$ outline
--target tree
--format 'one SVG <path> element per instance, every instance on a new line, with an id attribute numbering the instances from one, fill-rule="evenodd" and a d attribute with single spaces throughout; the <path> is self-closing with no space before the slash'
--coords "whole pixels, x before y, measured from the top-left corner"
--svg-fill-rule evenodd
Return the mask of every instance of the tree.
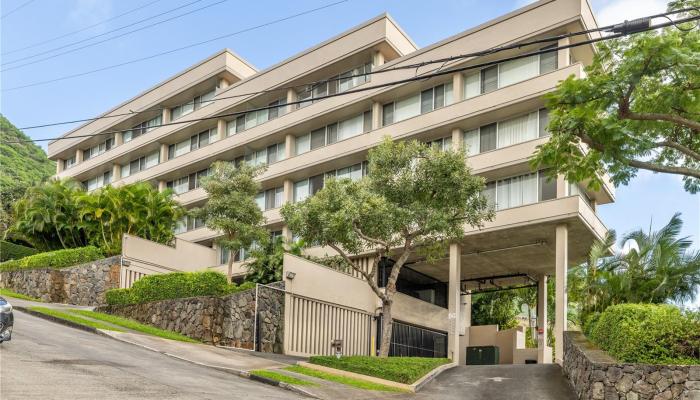
<path id="1" fill-rule="evenodd" d="M 505 290 L 507 291 L 487 292 L 472 295 L 472 304 L 471 323 L 476 326 L 483 325 L 498 325 L 501 330 L 509 329 L 517 326 L 518 322 L 516 318 L 520 311 L 520 300 L 516 290 Z"/>
<path id="2" fill-rule="evenodd" d="M 601 242 L 593 245 L 587 262 L 571 270 L 570 275 L 569 292 L 572 299 L 579 303 L 581 320 L 585 323 L 589 315 L 601 312 L 611 305 L 626 303 L 649 303 L 684 302 L 694 300 L 700 283 L 700 251 L 690 251 L 692 243 L 687 237 L 679 237 L 682 224 L 679 214 L 675 214 L 668 223 L 658 231 L 649 233 L 639 230 L 630 233 L 622 239 L 620 246 L 632 240 L 635 244 L 627 253 L 616 253 L 608 256 L 608 250 L 615 240 L 614 233 Z"/>
<path id="3" fill-rule="evenodd" d="M 361 275 L 382 303 L 382 334 L 380 356 L 387 357 L 391 338 L 392 326 L 391 308 L 396 289 L 396 281 L 403 266 L 412 254 L 419 254 L 431 261 L 443 256 L 447 245 L 463 238 L 466 225 L 479 226 L 493 215 L 493 211 L 481 193 L 485 179 L 471 175 L 463 152 L 441 151 L 416 141 L 393 142 L 388 137 L 377 147 L 371 149 L 368 156 L 370 174 L 357 181 L 346 179 L 328 179 L 323 189 L 304 201 L 284 205 L 282 214 L 290 229 L 307 243 L 316 243 L 333 249 L 354 269 Z M 381 261 L 388 258 L 393 259 L 393 264 L 384 289 L 380 288 L 377 279 L 377 270 Z M 350 256 L 370 251 L 374 259 L 369 271 L 364 270 L 354 264 Z"/>
<path id="4" fill-rule="evenodd" d="M 52 180 L 41 185 L 29 188 L 24 196 L 16 204 L 14 208 L 15 221 L 8 233 L 18 238 L 22 238 L 38 249 L 45 250 L 80 247 L 90 244 L 101 248 L 106 255 L 120 254 L 123 234 L 130 234 L 161 243 L 169 243 L 174 236 L 173 229 L 177 221 L 184 213 L 183 208 L 173 199 L 171 191 L 159 192 L 150 184 L 145 182 L 117 187 L 107 186 L 87 194 L 80 184 L 71 180 Z"/>
<path id="5" fill-rule="evenodd" d="M 260 185 L 255 179 L 264 169 L 252 166 L 244 162 L 237 167 L 230 163 L 224 162 L 217 162 L 212 165 L 212 174 L 203 179 L 202 186 L 209 195 L 207 203 L 201 208 L 193 211 L 193 214 L 203 218 L 207 227 L 223 233 L 215 242 L 222 248 L 229 251 L 228 264 L 228 279 L 231 283 L 234 257 L 242 249 L 250 248 L 255 242 L 261 243 L 269 235 L 262 226 L 264 219 L 262 212 L 255 201 L 255 197 L 260 190 Z"/>
<path id="6" fill-rule="evenodd" d="M 244 263 L 247 270 L 246 281 L 262 284 L 277 282 L 282 281 L 283 264 L 284 254 L 289 253 L 294 255 L 301 256 L 303 245 L 303 241 L 297 241 L 292 243 L 287 246 L 282 238 L 268 238 L 260 245 L 251 251 L 251 261 Z"/>
<path id="7" fill-rule="evenodd" d="M 571 77 L 560 83 L 556 91 L 546 96 L 551 118 L 548 128 L 552 138 L 540 147 L 532 162 L 534 166 L 551 166 L 550 174 L 562 174 L 571 182 L 589 181 L 592 188 L 599 189 L 601 182 L 601 174 L 607 172 L 615 185 L 627 184 L 640 169 L 683 176 L 685 189 L 694 194 L 700 189 L 700 29 L 693 29 L 697 21 L 600 43 L 592 65 L 586 67 L 586 77 L 581 79 Z M 669 3 L 669 8 L 673 10 L 689 7 L 700 7 L 700 0 L 680 0 Z M 696 8 L 695 15 L 700 14 L 700 8 Z"/>

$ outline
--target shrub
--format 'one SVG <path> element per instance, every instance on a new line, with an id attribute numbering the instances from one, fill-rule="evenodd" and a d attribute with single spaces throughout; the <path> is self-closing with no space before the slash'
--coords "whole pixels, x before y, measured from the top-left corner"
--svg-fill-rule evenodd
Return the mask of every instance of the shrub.
<path id="1" fill-rule="evenodd" d="M 583 318 L 582 325 L 582 331 L 586 336 L 590 336 L 593 329 L 597 323 L 601 315 L 602 314 L 598 312 L 594 312 L 587 315 Z"/>
<path id="2" fill-rule="evenodd" d="M 110 289 L 105 294 L 107 304 L 114 305 L 125 305 L 134 303 L 134 300 L 132 298 L 132 289 Z"/>
<path id="3" fill-rule="evenodd" d="M 621 304 L 609 307 L 601 314 L 598 320 L 590 330 L 590 337 L 593 342 L 622 362 L 685 364 L 700 364 L 700 323 L 697 318 L 682 312 L 676 307 L 669 305 L 637 304 Z"/>
<path id="4" fill-rule="evenodd" d="M 205 272 L 179 272 L 164 274 L 150 275 L 143 278 L 134 283 L 131 289 L 114 289 L 107 291 L 106 296 L 107 304 L 114 305 L 135 304 L 161 300 L 193 297 L 200 296 L 218 296 L 235 293 L 255 287 L 255 283 L 247 282 L 240 285 L 228 284 L 226 276 L 218 272 L 207 271 Z"/>
<path id="5" fill-rule="evenodd" d="M 0 262 L 11 260 L 15 260 L 23 258 L 38 253 L 38 250 L 28 247 L 5 241 L 0 241 Z"/>
<path id="6" fill-rule="evenodd" d="M 83 248 L 65 249 L 41 253 L 39 253 L 16 260 L 7 261 L 0 264 L 0 271 L 23 269 L 48 268 L 63 268 L 90 262 L 105 257 L 101 250 L 93 246 L 81 247 Z"/>

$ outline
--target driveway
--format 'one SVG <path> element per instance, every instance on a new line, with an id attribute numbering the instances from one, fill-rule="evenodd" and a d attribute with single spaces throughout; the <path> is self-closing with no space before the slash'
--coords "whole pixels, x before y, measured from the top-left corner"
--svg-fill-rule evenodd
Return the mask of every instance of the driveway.
<path id="1" fill-rule="evenodd" d="M 561 368 L 555 364 L 547 365 L 507 365 L 485 366 L 459 366 L 444 372 L 417 394 L 413 399 L 478 400 L 484 399 L 493 400 L 575 400 L 575 395 L 567 380 L 562 374 Z"/>
<path id="2" fill-rule="evenodd" d="M 248 399 L 292 399 L 300 397 L 291 392 L 242 378 L 238 376 L 183 361 L 133 345 L 98 335 L 77 330 L 17 311 L 15 315 L 15 327 L 12 341 L 0 345 L 0 398 L 9 400 L 52 399 L 62 400 L 99 399 L 220 399 L 225 398 Z"/>

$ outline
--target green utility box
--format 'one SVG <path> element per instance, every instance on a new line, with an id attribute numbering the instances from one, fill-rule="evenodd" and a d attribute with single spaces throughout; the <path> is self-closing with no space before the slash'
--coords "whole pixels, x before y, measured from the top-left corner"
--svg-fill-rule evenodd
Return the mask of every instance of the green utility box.
<path id="1" fill-rule="evenodd" d="M 496 346 L 469 346 L 466 350 L 466 365 L 494 365 L 499 364 L 499 348 Z"/>

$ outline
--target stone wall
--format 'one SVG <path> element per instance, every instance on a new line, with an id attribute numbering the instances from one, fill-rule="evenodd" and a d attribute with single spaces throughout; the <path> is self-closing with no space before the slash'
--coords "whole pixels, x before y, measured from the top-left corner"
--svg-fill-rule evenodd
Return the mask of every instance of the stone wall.
<path id="1" fill-rule="evenodd" d="M 249 349 L 253 349 L 258 341 L 258 351 L 282 353 L 283 349 L 284 323 L 284 291 L 262 286 L 258 287 L 259 300 L 257 306 L 258 339 L 255 338 L 256 310 L 256 288 L 221 297 L 211 297 L 207 296 L 190 298 L 165 300 L 133 305 L 99 307 L 98 311 L 104 312 L 129 318 L 164 329 L 174 331 L 209 344 Z"/>
<path id="2" fill-rule="evenodd" d="M 564 339 L 564 373 L 572 384 L 579 400 L 669 400 L 673 399 L 690 400 L 700 400 L 700 365 L 693 366 L 675 365 L 658 365 L 623 363 L 619 363 L 604 352 L 596 348 L 579 332 L 566 332 Z"/>
<path id="3" fill-rule="evenodd" d="M 0 287 L 6 288 L 18 293 L 37 298 L 47 302 L 63 303 L 79 305 L 94 305 L 105 304 L 105 291 L 119 287 L 120 269 L 120 258 L 116 256 L 72 267 L 57 269 L 50 268 L 38 269 L 26 269 L 0 272 Z"/>

